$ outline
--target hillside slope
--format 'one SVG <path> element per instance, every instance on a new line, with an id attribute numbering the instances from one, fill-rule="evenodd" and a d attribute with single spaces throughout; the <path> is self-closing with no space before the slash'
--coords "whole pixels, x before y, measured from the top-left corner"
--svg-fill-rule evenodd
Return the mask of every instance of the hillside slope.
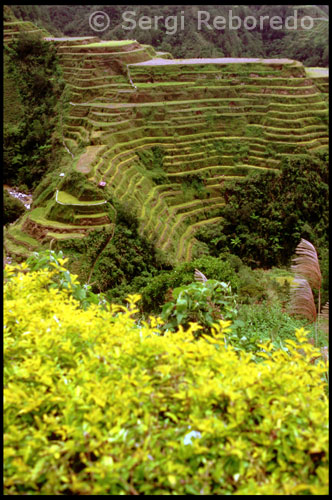
<path id="1" fill-rule="evenodd" d="M 139 234 L 153 244 L 168 264 L 189 260 L 202 254 L 201 245 L 195 238 L 195 232 L 203 226 L 219 224 L 225 203 L 220 188 L 230 179 L 236 179 L 257 171 L 277 170 L 283 157 L 298 152 L 313 152 L 326 148 L 328 143 L 327 110 L 328 75 L 313 69 L 305 69 L 300 62 L 289 59 L 232 58 L 194 59 L 172 59 L 169 53 L 156 52 L 151 46 L 141 44 L 135 40 L 101 41 L 94 37 L 45 37 L 47 41 L 55 46 L 70 95 L 68 108 L 63 108 L 61 124 L 67 159 L 55 174 L 37 189 L 32 210 L 19 221 L 17 228 L 9 229 L 8 236 L 18 242 L 20 233 L 42 244 L 52 242 L 60 247 L 64 240 L 84 237 L 94 230 L 106 231 L 106 235 L 113 234 L 116 217 L 115 205 L 120 205 L 137 220 Z M 10 26 L 5 25 L 7 40 Z"/>

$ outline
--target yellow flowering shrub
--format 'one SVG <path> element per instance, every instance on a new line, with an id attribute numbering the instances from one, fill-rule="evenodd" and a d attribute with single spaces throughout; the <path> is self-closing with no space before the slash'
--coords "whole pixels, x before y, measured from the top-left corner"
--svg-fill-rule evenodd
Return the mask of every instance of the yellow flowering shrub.
<path id="1" fill-rule="evenodd" d="M 66 289 L 47 288 L 53 272 L 48 270 L 10 274 L 4 285 L 5 308 L 4 337 L 4 494 L 221 494 L 328 494 L 328 403 L 323 375 L 327 368 L 322 362 L 310 363 L 317 350 L 306 341 L 304 331 L 297 332 L 298 343 L 288 342 L 289 350 L 272 352 L 270 345 L 262 345 L 262 363 L 253 363 L 250 354 L 236 352 L 224 343 L 228 322 L 216 325 L 213 336 L 194 340 L 193 332 L 200 326 L 192 323 L 188 331 L 160 334 L 161 319 L 151 317 L 148 323 L 134 321 L 138 296 L 129 296 L 128 307 L 113 305 L 104 310 L 94 304 L 84 311 Z"/>

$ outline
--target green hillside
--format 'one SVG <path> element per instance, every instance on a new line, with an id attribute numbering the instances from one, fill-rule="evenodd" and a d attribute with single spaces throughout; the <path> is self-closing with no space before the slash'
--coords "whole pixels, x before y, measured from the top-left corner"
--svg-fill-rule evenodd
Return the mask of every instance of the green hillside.
<path id="1" fill-rule="evenodd" d="M 26 217 L 21 230 L 43 242 L 55 239 L 60 248 L 64 240 L 93 230 L 111 227 L 112 221 L 106 212 L 116 203 L 122 204 L 137 220 L 139 234 L 150 242 L 169 264 L 189 260 L 202 254 L 202 246 L 195 237 L 196 231 L 221 221 L 225 200 L 221 191 L 227 182 L 257 172 L 278 171 L 282 157 L 301 151 L 310 153 L 326 149 L 328 143 L 327 114 L 328 73 L 304 67 L 300 62 L 288 59 L 230 58 L 198 59 L 171 59 L 169 53 L 163 59 L 151 46 L 141 45 L 138 41 L 102 42 L 96 37 L 56 38 L 48 36 L 46 42 L 55 47 L 69 94 L 66 109 L 60 109 L 61 136 L 67 153 L 61 169 L 65 175 L 57 181 L 48 182 L 47 193 L 43 195 L 42 184 L 37 188 L 33 209 Z M 58 189 L 66 196 L 78 202 L 62 204 L 56 194 Z M 105 205 L 102 215 L 94 199 L 104 199 Z M 8 42 L 11 25 L 5 24 L 5 37 Z M 84 215 L 80 200 L 85 200 Z"/>

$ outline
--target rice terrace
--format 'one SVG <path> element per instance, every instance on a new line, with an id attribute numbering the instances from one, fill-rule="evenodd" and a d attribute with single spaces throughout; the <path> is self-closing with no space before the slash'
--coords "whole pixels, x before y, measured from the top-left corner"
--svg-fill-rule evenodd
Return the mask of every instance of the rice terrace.
<path id="1" fill-rule="evenodd" d="M 22 6 L 4 6 L 4 473 L 4 494 L 89 495 L 145 494 L 328 495 L 328 321 L 329 301 L 328 278 L 328 177 L 329 133 L 328 6 L 204 6 L 213 19 L 239 16 L 240 29 L 197 28 L 195 21 L 203 6 L 100 6 Z M 281 17 L 283 28 L 246 29 L 246 19 Z M 123 23 L 126 12 L 144 20 L 130 30 Z M 181 15 L 182 23 L 170 33 L 166 21 Z M 287 29 L 289 16 L 299 21 L 299 29 Z M 148 20 L 159 15 L 162 22 L 148 30 Z M 310 30 L 304 20 L 313 19 Z"/>

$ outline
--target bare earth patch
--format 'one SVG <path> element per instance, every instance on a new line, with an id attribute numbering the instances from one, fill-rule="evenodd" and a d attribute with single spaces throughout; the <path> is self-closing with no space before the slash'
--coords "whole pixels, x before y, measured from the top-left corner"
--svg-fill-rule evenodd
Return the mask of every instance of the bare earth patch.
<path id="1" fill-rule="evenodd" d="M 85 174 L 89 173 L 91 169 L 91 166 L 95 160 L 97 155 L 105 146 L 103 145 L 100 145 L 96 146 L 88 146 L 86 152 L 82 154 L 78 160 L 76 167 L 77 170 L 82 173 Z"/>

